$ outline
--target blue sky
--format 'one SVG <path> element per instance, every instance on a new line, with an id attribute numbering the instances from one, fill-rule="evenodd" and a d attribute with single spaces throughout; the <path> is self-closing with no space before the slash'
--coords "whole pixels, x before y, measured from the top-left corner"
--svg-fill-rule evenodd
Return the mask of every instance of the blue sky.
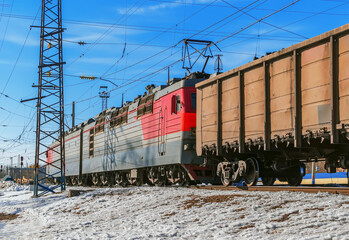
<path id="1" fill-rule="evenodd" d="M 153 83 L 157 85 L 166 83 L 168 72 L 161 69 L 181 59 L 182 44 L 170 48 L 185 38 L 194 38 L 216 42 L 231 35 L 294 1 L 291 0 L 178 0 L 105 0 L 99 1 L 83 0 L 63 1 L 63 26 L 67 29 L 63 35 L 64 41 L 63 46 L 65 65 L 64 71 L 66 123 L 70 125 L 71 102 L 76 100 L 76 122 L 79 123 L 99 113 L 101 109 L 101 100 L 97 97 L 99 86 L 108 86 L 109 90 L 113 89 L 107 107 L 119 106 L 121 102 L 121 93 L 125 93 L 125 100 L 132 100 L 136 95 L 143 94 L 147 85 Z M 0 164 L 5 165 L 10 163 L 9 157 L 21 154 L 25 156 L 25 161 L 30 163 L 34 160 L 35 138 L 35 102 L 18 103 L 19 100 L 35 97 L 37 93 L 32 84 L 38 81 L 37 67 L 39 59 L 39 30 L 35 28 L 30 30 L 30 25 L 39 25 L 41 0 L 0 0 L 0 92 L 8 96 L 0 95 Z M 219 43 L 220 52 L 213 46 L 214 54 L 221 54 L 225 71 L 251 61 L 256 54 L 258 58 L 267 52 L 279 50 L 348 23 L 349 11 L 349 0 L 301 0 L 288 8 Z M 170 67 L 170 77 L 183 77 L 185 73 L 180 62 Z M 83 80 L 68 75 L 78 76 L 83 75 L 102 77 L 111 81 L 120 86 L 117 90 L 113 84 L 99 80 Z M 210 60 L 206 71 L 212 74 L 214 60 Z M 203 67 L 201 59 L 193 70 L 199 70 Z M 249 15 L 240 12 L 232 14 L 242 7 Z M 78 41 L 84 41 L 87 45 L 79 46 Z"/>

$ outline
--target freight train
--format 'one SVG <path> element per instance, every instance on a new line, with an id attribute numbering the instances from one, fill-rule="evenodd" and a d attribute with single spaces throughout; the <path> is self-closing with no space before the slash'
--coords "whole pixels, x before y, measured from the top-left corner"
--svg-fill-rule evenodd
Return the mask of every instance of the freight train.
<path id="1" fill-rule="evenodd" d="M 264 185 L 273 185 L 277 177 L 281 181 L 287 181 L 289 185 L 299 185 L 305 173 L 305 162 L 325 161 L 325 169 L 330 173 L 336 172 L 337 168 L 349 169 L 349 24 L 290 47 L 281 50 L 197 84 L 197 154 L 208 159 L 213 159 L 219 162 L 217 172 L 225 186 L 238 180 L 245 176 L 248 185 L 253 185 L 261 178 Z"/>
<path id="2" fill-rule="evenodd" d="M 299 185 L 305 174 L 305 163 L 324 161 L 327 172 L 336 172 L 336 168 L 349 169 L 349 24 L 334 30 L 271 54 L 232 70 L 219 74 L 210 75 L 202 73 L 194 73 L 182 79 L 171 79 L 166 86 L 149 85 L 145 94 L 135 98 L 133 102 L 124 103 L 122 107 L 109 109 L 81 124 L 72 128 L 65 134 L 66 168 L 66 179 L 68 184 L 74 185 L 153 184 L 162 185 L 169 184 L 188 184 L 192 182 L 215 182 L 218 176 L 223 185 L 229 185 L 234 182 L 244 182 L 249 186 L 256 184 L 260 177 L 264 185 L 273 185 L 276 179 L 288 182 L 289 185 Z M 57 159 L 54 142 L 48 149 L 48 172 L 53 161 Z"/>

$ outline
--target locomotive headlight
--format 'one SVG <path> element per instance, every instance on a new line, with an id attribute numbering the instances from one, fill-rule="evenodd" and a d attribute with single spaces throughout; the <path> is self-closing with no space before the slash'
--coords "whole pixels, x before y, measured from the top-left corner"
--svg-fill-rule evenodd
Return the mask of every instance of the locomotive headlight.
<path id="1" fill-rule="evenodd" d="M 192 150 L 192 145 L 190 144 L 184 144 L 183 149 L 184 147 L 184 151 L 187 151 Z"/>

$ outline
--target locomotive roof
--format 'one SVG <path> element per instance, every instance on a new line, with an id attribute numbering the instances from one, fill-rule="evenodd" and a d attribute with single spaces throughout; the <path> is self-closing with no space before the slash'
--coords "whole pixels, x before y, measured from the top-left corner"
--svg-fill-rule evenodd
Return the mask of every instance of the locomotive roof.
<path id="1" fill-rule="evenodd" d="M 132 111 L 137 109 L 140 100 L 144 98 L 154 94 L 154 101 L 169 93 L 181 88 L 186 87 L 195 87 L 195 84 L 215 75 L 211 75 L 203 73 L 196 72 L 184 78 L 174 78 L 169 80 L 166 85 L 160 85 L 156 87 L 153 85 L 149 87 L 148 91 L 144 95 L 138 96 L 131 102 L 125 102 L 123 106 L 124 108 L 128 107 L 128 111 Z M 75 126 L 65 133 L 70 133 L 76 131 L 93 122 L 98 120 L 100 118 L 110 114 L 115 111 L 123 107 L 112 107 L 98 114 L 93 118 L 91 118 L 84 122 L 79 124 L 80 125 Z"/>

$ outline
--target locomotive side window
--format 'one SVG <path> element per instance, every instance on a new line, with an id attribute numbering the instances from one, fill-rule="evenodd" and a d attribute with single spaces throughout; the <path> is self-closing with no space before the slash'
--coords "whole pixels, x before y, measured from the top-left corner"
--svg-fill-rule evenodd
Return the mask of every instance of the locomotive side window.
<path id="1" fill-rule="evenodd" d="M 101 118 L 96 121 L 96 133 L 103 132 L 104 132 L 104 127 L 105 117 Z"/>
<path id="2" fill-rule="evenodd" d="M 196 104 L 197 106 L 196 97 L 196 93 L 191 93 L 191 99 L 192 105 L 192 109 L 196 110 Z"/>
<path id="3" fill-rule="evenodd" d="M 171 112 L 172 114 L 176 114 L 181 110 L 181 106 L 180 97 L 179 95 L 173 95 L 172 97 L 171 108 Z"/>
<path id="4" fill-rule="evenodd" d="M 180 111 L 181 110 L 181 106 L 180 97 L 178 94 L 176 97 L 176 113 Z"/>
<path id="5" fill-rule="evenodd" d="M 154 94 L 153 94 L 145 97 L 140 100 L 137 110 L 137 117 L 143 116 L 144 115 L 153 111 L 153 104 Z"/>
<path id="6" fill-rule="evenodd" d="M 129 106 L 123 108 L 123 113 L 121 117 L 121 124 L 126 123 L 127 123 L 128 111 Z"/>
<path id="7" fill-rule="evenodd" d="M 111 127 L 115 127 L 119 125 L 127 122 L 128 112 L 128 110 L 129 106 L 127 106 L 119 109 L 112 113 L 110 124 Z"/>
<path id="8" fill-rule="evenodd" d="M 94 129 L 92 129 L 90 130 L 89 141 L 89 156 L 90 158 L 94 156 Z"/>

